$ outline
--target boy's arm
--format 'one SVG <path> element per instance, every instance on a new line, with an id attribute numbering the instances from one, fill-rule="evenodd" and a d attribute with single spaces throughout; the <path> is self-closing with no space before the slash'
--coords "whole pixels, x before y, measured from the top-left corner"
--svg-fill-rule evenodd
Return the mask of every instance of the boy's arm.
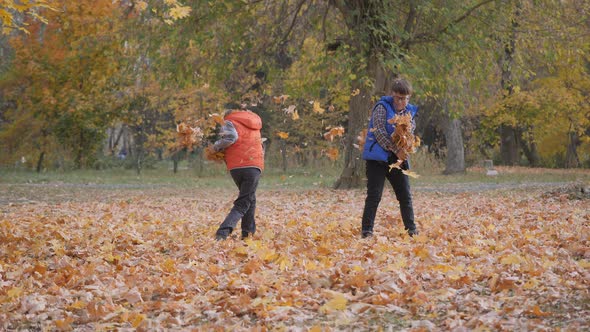
<path id="1" fill-rule="evenodd" d="M 221 138 L 214 143 L 213 148 L 216 152 L 222 151 L 236 142 L 238 138 L 238 134 L 232 122 L 227 120 L 226 120 L 224 125 L 220 128 L 220 134 Z"/>
<path id="2" fill-rule="evenodd" d="M 379 104 L 375 108 L 373 112 L 373 126 L 375 130 L 374 134 L 378 144 L 386 150 L 391 151 L 395 151 L 396 148 L 391 138 L 387 133 L 386 127 L 386 123 L 387 111 L 383 105 Z"/>

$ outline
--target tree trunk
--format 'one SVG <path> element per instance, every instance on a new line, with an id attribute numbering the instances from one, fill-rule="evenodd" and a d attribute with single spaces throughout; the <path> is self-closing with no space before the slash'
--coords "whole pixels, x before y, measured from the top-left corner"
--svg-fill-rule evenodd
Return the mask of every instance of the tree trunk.
<path id="1" fill-rule="evenodd" d="M 393 74 L 387 72 L 380 64 L 374 56 L 369 62 L 367 70 L 367 76 L 375 78 L 375 81 L 372 90 L 367 87 L 359 80 L 353 83 L 353 90 L 356 94 L 351 97 L 349 104 L 348 123 L 346 133 L 344 159 L 344 169 L 334 186 L 335 189 L 343 189 L 358 188 L 364 185 L 365 169 L 365 163 L 361 158 L 361 154 L 358 148 L 354 146 L 357 142 L 357 138 L 360 132 L 367 127 L 370 115 L 373 95 L 382 95 L 386 93 L 387 87 Z"/>
<path id="2" fill-rule="evenodd" d="M 565 168 L 575 168 L 579 167 L 579 158 L 577 152 L 577 147 L 581 141 L 577 133 L 575 132 L 569 132 L 568 136 L 568 145 L 566 153 Z"/>
<path id="3" fill-rule="evenodd" d="M 365 88 L 357 95 L 352 97 L 349 103 L 349 110 L 347 130 L 345 142 L 344 163 L 344 168 L 339 178 L 334 185 L 334 189 L 348 189 L 361 187 L 363 183 L 364 173 L 364 164 L 359 149 L 354 146 L 357 142 L 357 137 L 359 133 L 367 124 L 367 110 L 370 106 L 371 99 L 368 92 Z"/>
<path id="4" fill-rule="evenodd" d="M 536 144 L 532 133 L 529 132 L 528 138 L 526 140 L 523 138 L 520 139 L 521 144 L 520 144 L 523 151 L 528 161 L 530 166 L 535 167 L 539 166 L 540 162 L 540 158 Z"/>
<path id="5" fill-rule="evenodd" d="M 500 146 L 501 158 L 504 165 L 517 165 L 519 160 L 518 137 L 517 131 L 514 127 L 507 125 L 503 125 L 500 127 L 501 135 L 501 144 Z"/>
<path id="6" fill-rule="evenodd" d="M 449 116 L 447 111 L 446 113 L 446 118 L 444 122 L 445 124 L 444 130 L 447 148 L 446 166 L 443 174 L 453 174 L 465 172 L 465 163 L 464 144 L 462 134 L 461 123 L 460 119 L 455 119 Z"/>
<path id="7" fill-rule="evenodd" d="M 283 172 L 286 172 L 287 170 L 287 158 L 286 147 L 286 143 L 282 138 L 280 141 L 280 149 L 282 160 L 282 168 Z"/>
<path id="8" fill-rule="evenodd" d="M 39 157 L 36 168 L 36 172 L 39 173 L 41 172 L 44 159 L 45 153 L 45 151 L 42 151 Z"/>
<path id="9" fill-rule="evenodd" d="M 511 19 L 511 30 L 508 35 L 507 40 L 504 40 L 503 44 L 504 52 L 502 58 L 500 59 L 501 75 L 501 86 L 506 92 L 507 96 L 514 94 L 513 73 L 512 69 L 514 64 L 514 59 L 516 51 L 516 35 L 519 25 L 519 21 L 521 14 L 521 10 L 522 4 L 518 0 L 514 14 L 514 15 Z M 519 156 L 518 132 L 517 128 L 507 124 L 503 124 L 500 128 L 500 146 L 502 162 L 506 165 L 513 165 L 518 164 Z"/>
<path id="10" fill-rule="evenodd" d="M 176 151 L 172 156 L 173 166 L 173 172 L 175 175 L 178 171 L 179 157 L 180 151 Z"/>

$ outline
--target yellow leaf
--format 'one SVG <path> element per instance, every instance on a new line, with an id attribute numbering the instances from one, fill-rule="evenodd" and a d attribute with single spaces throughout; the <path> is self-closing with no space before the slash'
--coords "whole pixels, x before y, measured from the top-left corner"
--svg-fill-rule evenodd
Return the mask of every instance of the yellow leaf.
<path id="1" fill-rule="evenodd" d="M 76 301 L 66 308 L 70 309 L 74 309 L 77 310 L 82 309 L 87 307 L 87 303 L 84 301 Z"/>
<path id="2" fill-rule="evenodd" d="M 313 104 L 313 112 L 318 114 L 322 114 L 326 111 L 319 105 L 321 104 L 317 101 L 314 101 Z"/>
<path id="3" fill-rule="evenodd" d="M 510 254 L 510 255 L 503 257 L 500 261 L 501 264 L 508 265 L 515 265 L 520 264 L 524 262 L 524 259 L 518 255 L 514 254 Z"/>
<path id="4" fill-rule="evenodd" d="M 172 258 L 167 258 L 161 265 L 161 267 L 164 272 L 172 273 L 176 271 L 175 262 Z"/>
<path id="5" fill-rule="evenodd" d="M 20 287 L 15 287 L 7 291 L 7 294 L 9 298 L 14 299 L 19 297 L 23 293 L 23 289 Z"/>
<path id="6" fill-rule="evenodd" d="M 74 320 L 72 317 L 67 317 L 64 319 L 60 319 L 55 321 L 55 324 L 58 330 L 62 330 L 67 331 L 72 329 L 71 324 Z"/>
<path id="7" fill-rule="evenodd" d="M 324 305 L 320 307 L 320 311 L 324 313 L 325 313 L 336 310 L 342 310 L 346 309 L 347 301 L 343 294 L 334 292 L 333 297 L 333 298 Z"/>
<path id="8" fill-rule="evenodd" d="M 170 10 L 170 16 L 174 18 L 176 20 L 183 18 L 188 17 L 192 9 L 188 6 L 176 6 Z"/>
<path id="9" fill-rule="evenodd" d="M 129 318 L 129 323 L 135 328 L 136 328 L 145 320 L 146 316 L 147 315 L 134 313 L 135 314 L 131 314 Z"/>
<path id="10" fill-rule="evenodd" d="M 420 175 L 412 171 L 406 170 L 402 170 L 402 173 L 410 177 L 415 178 L 419 178 L 420 176 Z"/>
<path id="11" fill-rule="evenodd" d="M 298 120 L 300 118 L 297 110 L 296 109 L 293 113 L 292 118 L 294 120 Z"/>
<path id="12" fill-rule="evenodd" d="M 590 268 L 590 261 L 586 260 L 581 260 L 577 262 L 578 265 L 583 268 Z"/>
<path id="13" fill-rule="evenodd" d="M 282 139 L 287 139 L 289 136 L 289 134 L 285 132 L 280 131 L 282 132 L 277 132 L 277 136 Z"/>
<path id="14" fill-rule="evenodd" d="M 142 0 L 135 2 L 135 7 L 140 11 L 141 11 L 145 10 L 148 6 L 148 4 L 144 1 L 140 1 Z"/>
<path id="15" fill-rule="evenodd" d="M 538 286 L 539 282 L 539 280 L 533 278 L 529 280 L 523 285 L 523 288 L 528 289 L 526 290 L 534 289 Z"/>

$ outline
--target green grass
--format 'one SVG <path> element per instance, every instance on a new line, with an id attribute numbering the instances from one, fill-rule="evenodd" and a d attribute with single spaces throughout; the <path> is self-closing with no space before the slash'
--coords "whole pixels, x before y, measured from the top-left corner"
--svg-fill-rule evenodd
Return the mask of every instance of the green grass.
<path id="1" fill-rule="evenodd" d="M 217 164 L 207 164 L 200 172 L 198 168 L 188 168 L 186 164 L 181 164 L 177 173 L 172 173 L 172 162 L 160 162 L 151 169 L 145 169 L 138 175 L 135 170 L 119 168 L 103 170 L 50 171 L 39 173 L 29 170 L 9 168 L 0 168 L 0 183 L 10 184 L 43 183 L 59 183 L 131 187 L 135 186 L 140 187 L 144 186 L 189 188 L 194 187 L 213 187 L 234 186 L 223 165 Z M 510 168 L 498 167 L 499 174 L 495 176 L 487 176 L 484 169 L 478 168 L 470 168 L 464 174 L 442 175 L 440 169 L 430 170 L 421 167 L 414 170 L 421 176 L 412 180 L 413 186 L 425 186 L 470 183 L 562 183 L 579 182 L 590 183 L 590 170 L 577 169 L 573 170 L 545 169 L 536 169 L 516 167 Z M 275 168 L 267 168 L 260 183 L 260 188 L 331 188 L 340 175 L 343 167 L 339 164 L 331 164 L 318 169 L 306 168 L 295 168 L 285 171 Z"/>

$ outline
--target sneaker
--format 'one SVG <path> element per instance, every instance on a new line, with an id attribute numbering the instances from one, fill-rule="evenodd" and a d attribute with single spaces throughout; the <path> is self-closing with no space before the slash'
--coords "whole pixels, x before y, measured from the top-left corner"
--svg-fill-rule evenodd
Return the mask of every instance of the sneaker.
<path id="1" fill-rule="evenodd" d="M 416 229 L 411 229 L 409 231 L 408 229 L 408 234 L 411 238 L 412 237 L 415 235 L 419 235 L 419 231 Z"/>
<path id="2" fill-rule="evenodd" d="M 362 238 L 368 238 L 373 236 L 373 233 L 369 231 L 363 231 L 362 234 Z"/>

